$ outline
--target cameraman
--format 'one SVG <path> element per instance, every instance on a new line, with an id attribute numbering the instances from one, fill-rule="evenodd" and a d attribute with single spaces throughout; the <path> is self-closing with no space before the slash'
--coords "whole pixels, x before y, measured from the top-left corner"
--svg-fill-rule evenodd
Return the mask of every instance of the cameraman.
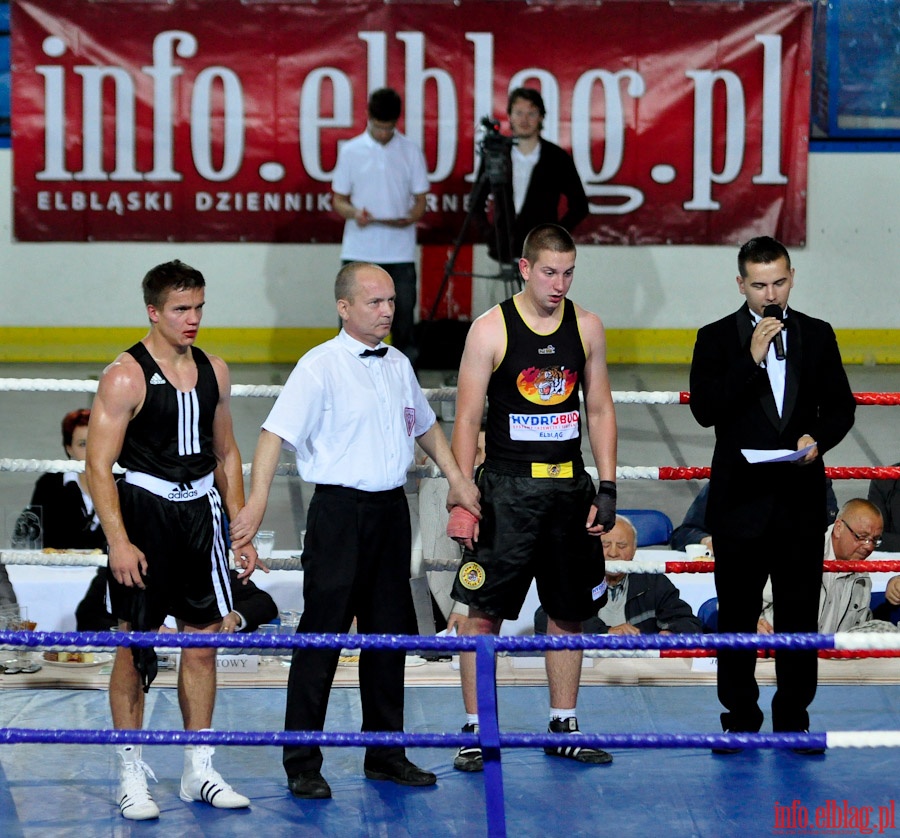
<path id="1" fill-rule="evenodd" d="M 502 262 L 516 261 L 521 255 L 525 237 L 532 228 L 547 223 L 559 224 L 571 234 L 588 213 L 588 202 L 581 182 L 571 156 L 561 148 L 540 136 L 546 111 L 541 94 L 536 89 L 521 87 L 509 92 L 507 108 L 510 126 L 515 142 L 510 151 L 512 166 L 512 204 L 515 214 L 512 224 L 512 253 L 502 252 L 506 245 L 502 236 L 498 237 L 487 220 L 483 206 L 476 209 L 482 216 L 491 257 Z M 560 197 L 566 198 L 565 213 L 560 217 Z M 504 229 L 502 220 L 495 217 L 492 222 Z M 509 206 L 510 202 L 495 201 L 495 216 L 497 205 Z M 501 252 L 497 254 L 498 238 Z"/>

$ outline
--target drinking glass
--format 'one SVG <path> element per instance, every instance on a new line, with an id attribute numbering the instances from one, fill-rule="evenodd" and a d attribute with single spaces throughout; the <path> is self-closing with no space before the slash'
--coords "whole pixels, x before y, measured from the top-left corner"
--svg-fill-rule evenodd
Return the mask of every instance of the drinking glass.
<path id="1" fill-rule="evenodd" d="M 12 631 L 31 631 L 36 628 L 36 624 L 28 620 L 27 607 L 12 605 L 0 609 L 0 627 Z M 41 665 L 33 662 L 30 647 L 21 646 L 15 649 L 15 659 L 5 661 L 5 674 L 14 674 L 19 672 L 32 673 L 42 669 Z"/>
<path id="2" fill-rule="evenodd" d="M 275 538 L 275 532 L 271 530 L 259 530 L 256 535 L 254 542 L 259 558 L 264 560 L 271 558 L 272 551 L 274 546 Z"/>
<path id="3" fill-rule="evenodd" d="M 293 610 L 284 610 L 279 612 L 280 628 L 280 635 L 285 636 L 293 636 L 297 631 L 300 616 L 300 612 Z M 289 665 L 292 657 L 292 649 L 284 648 L 278 650 L 278 657 L 283 665 Z"/>
<path id="4" fill-rule="evenodd" d="M 276 649 L 269 647 L 257 647 L 260 655 L 260 663 L 274 663 Z M 279 624 L 263 624 L 259 626 L 257 633 L 270 636 L 277 636 L 279 633 Z"/>

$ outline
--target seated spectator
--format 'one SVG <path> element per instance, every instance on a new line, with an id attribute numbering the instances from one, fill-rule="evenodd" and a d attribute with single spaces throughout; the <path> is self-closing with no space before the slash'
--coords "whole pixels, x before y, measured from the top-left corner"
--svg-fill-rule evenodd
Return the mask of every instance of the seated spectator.
<path id="1" fill-rule="evenodd" d="M 224 618 L 221 631 L 225 633 L 238 632 L 253 632 L 262 624 L 271 622 L 278 616 L 278 607 L 271 596 L 248 579 L 243 583 L 238 579 L 236 570 L 231 570 L 230 574 L 234 609 Z M 104 631 L 117 626 L 118 622 L 108 610 L 106 598 L 107 568 L 100 568 L 90 584 L 86 594 L 76 608 L 76 627 L 78 631 Z"/>
<path id="2" fill-rule="evenodd" d="M 673 532 L 670 541 L 671 549 L 683 551 L 688 544 L 703 544 L 709 551 L 714 558 L 714 550 L 711 536 L 706 529 L 705 518 L 709 487 L 708 482 L 701 490 L 688 509 L 683 521 Z M 837 501 L 830 478 L 826 480 L 826 506 L 829 524 L 835 521 L 838 509 Z"/>
<path id="3" fill-rule="evenodd" d="M 883 539 L 879 549 L 888 552 L 900 552 L 900 490 L 900 480 L 872 480 L 869 486 L 867 499 L 879 509 L 882 515 L 884 524 Z M 900 604 L 899 600 L 894 605 Z M 900 466 L 897 462 L 894 466 Z"/>
<path id="4" fill-rule="evenodd" d="M 106 542 L 89 493 L 83 471 L 70 471 L 63 473 L 50 473 L 42 475 L 36 483 L 29 507 L 20 515 L 19 521 L 30 518 L 39 522 L 43 548 L 68 549 L 99 549 L 105 552 Z M 90 409 L 78 409 L 67 413 L 62 420 L 62 443 L 69 460 L 84 462 Z"/>
<path id="5" fill-rule="evenodd" d="M 870 606 L 872 583 L 868 572 L 828 572 L 823 574 L 818 629 L 820 633 L 900 631 L 893 623 L 874 618 Z M 883 526 L 881 513 L 875 505 L 865 499 L 857 498 L 849 501 L 842 507 L 835 522 L 826 530 L 824 548 L 824 561 L 864 561 L 880 546 Z M 773 610 L 771 584 L 767 583 L 763 596 L 763 608 L 759 628 L 760 633 L 771 633 L 777 625 Z M 894 583 L 894 596 L 900 603 L 900 577 L 894 577 L 889 584 Z"/>
<path id="6" fill-rule="evenodd" d="M 885 601 L 873 611 L 873 616 L 877 619 L 893 622 L 891 619 L 893 609 L 900 605 L 900 575 L 890 578 L 887 584 L 885 594 Z"/>
<path id="7" fill-rule="evenodd" d="M 63 473 L 46 473 L 37 480 L 29 506 L 20 514 L 15 524 L 12 547 L 27 548 L 39 545 L 45 548 L 66 549 L 97 549 L 105 551 L 106 543 L 89 494 L 83 472 L 70 471 Z M 90 410 L 78 409 L 65 414 L 61 424 L 63 448 L 70 460 L 84 461 Z M 0 605 L 16 604 L 16 598 L 5 567 L 0 564 Z"/>
<path id="8" fill-rule="evenodd" d="M 701 490 L 689 507 L 681 524 L 674 529 L 670 541 L 671 550 L 684 551 L 686 546 L 690 544 L 703 544 L 709 551 L 711 556 L 714 556 L 712 537 L 705 529 L 705 517 L 709 486 L 708 482 Z"/>
<path id="9" fill-rule="evenodd" d="M 608 596 L 607 602 L 596 615 L 583 623 L 583 633 L 625 635 L 691 633 L 701 633 L 701 621 L 693 615 L 690 605 L 681 600 L 678 590 L 667 577 L 661 574 L 631 574 L 607 572 Z M 632 523 L 625 516 L 617 516 L 615 525 L 611 531 L 600 536 L 605 561 L 632 561 L 636 553 L 637 533 Z M 535 632 L 544 635 L 547 630 L 547 615 L 540 606 L 535 613 Z"/>

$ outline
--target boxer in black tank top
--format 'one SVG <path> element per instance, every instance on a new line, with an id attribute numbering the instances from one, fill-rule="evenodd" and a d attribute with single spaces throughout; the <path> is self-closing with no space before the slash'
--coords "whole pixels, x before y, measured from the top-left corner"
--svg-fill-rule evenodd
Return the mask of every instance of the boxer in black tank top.
<path id="1" fill-rule="evenodd" d="M 525 289 L 475 320 L 469 332 L 460 368 L 452 448 L 463 473 L 472 473 L 485 400 L 488 404 L 484 464 L 478 477 L 482 516 L 477 532 L 457 536 L 466 548 L 451 596 L 470 607 L 462 635 L 498 634 L 504 620 L 517 618 L 533 581 L 548 617 L 549 634 L 578 635 L 583 621 L 596 614 L 605 600 L 604 562 L 599 535 L 615 524 L 616 423 L 605 359 L 605 337 L 601 320 L 565 298 L 574 277 L 575 246 L 567 231 L 555 225 L 542 225 L 529 233 L 519 265 Z M 546 661 L 550 695 L 550 732 L 575 733 L 578 729 L 575 711 L 581 662 L 581 651 L 547 651 Z M 473 654 L 461 654 L 461 677 L 467 716 L 466 732 L 474 731 L 478 716 Z M 598 749 L 574 746 L 546 748 L 546 753 L 592 764 L 611 763 L 611 756 Z M 484 766 L 478 746 L 460 748 L 453 766 L 461 771 L 478 771 Z M 581 445 L 584 428 L 605 494 L 597 493 L 583 465 Z M 582 415 L 579 395 L 585 395 Z"/>
<path id="2" fill-rule="evenodd" d="M 234 437 L 229 403 L 230 379 L 225 362 L 194 347 L 205 301 L 205 280 L 200 272 L 177 260 L 151 268 L 142 284 L 150 330 L 146 336 L 104 370 L 91 411 L 85 474 L 107 542 L 110 605 L 122 631 L 156 631 L 170 615 L 182 633 L 214 633 L 232 606 L 224 527 L 225 513 L 235 518 L 244 504 L 241 458 Z M 144 695 L 156 673 L 155 652 L 137 647 L 118 647 L 108 690 L 115 729 L 140 729 L 143 725 Z M 211 645 L 182 648 L 178 677 L 179 704 L 186 730 L 201 730 L 211 727 L 216 687 L 216 648 Z M 245 808 L 250 799 L 234 791 L 212 766 L 212 746 L 190 744 L 186 749 L 179 797 L 185 801 L 203 801 L 217 808 Z M 159 817 L 160 810 L 149 793 L 141 745 L 119 745 L 116 749 L 120 769 L 116 802 L 126 820 L 145 820 Z M 256 551 L 249 545 L 236 553 L 239 580 L 247 577 L 256 568 Z M 113 470 L 117 462 L 127 471 L 117 482 Z"/>

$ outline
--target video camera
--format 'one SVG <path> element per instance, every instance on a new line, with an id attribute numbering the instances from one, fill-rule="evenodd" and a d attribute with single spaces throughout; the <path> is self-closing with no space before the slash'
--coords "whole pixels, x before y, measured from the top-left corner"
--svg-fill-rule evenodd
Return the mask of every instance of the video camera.
<path id="1" fill-rule="evenodd" d="M 510 149 L 518 142 L 517 138 L 500 134 L 500 122 L 489 116 L 483 116 L 480 122 L 481 133 L 478 143 L 478 148 L 484 162 L 485 171 L 491 184 L 501 184 L 511 182 L 511 168 Z"/>

